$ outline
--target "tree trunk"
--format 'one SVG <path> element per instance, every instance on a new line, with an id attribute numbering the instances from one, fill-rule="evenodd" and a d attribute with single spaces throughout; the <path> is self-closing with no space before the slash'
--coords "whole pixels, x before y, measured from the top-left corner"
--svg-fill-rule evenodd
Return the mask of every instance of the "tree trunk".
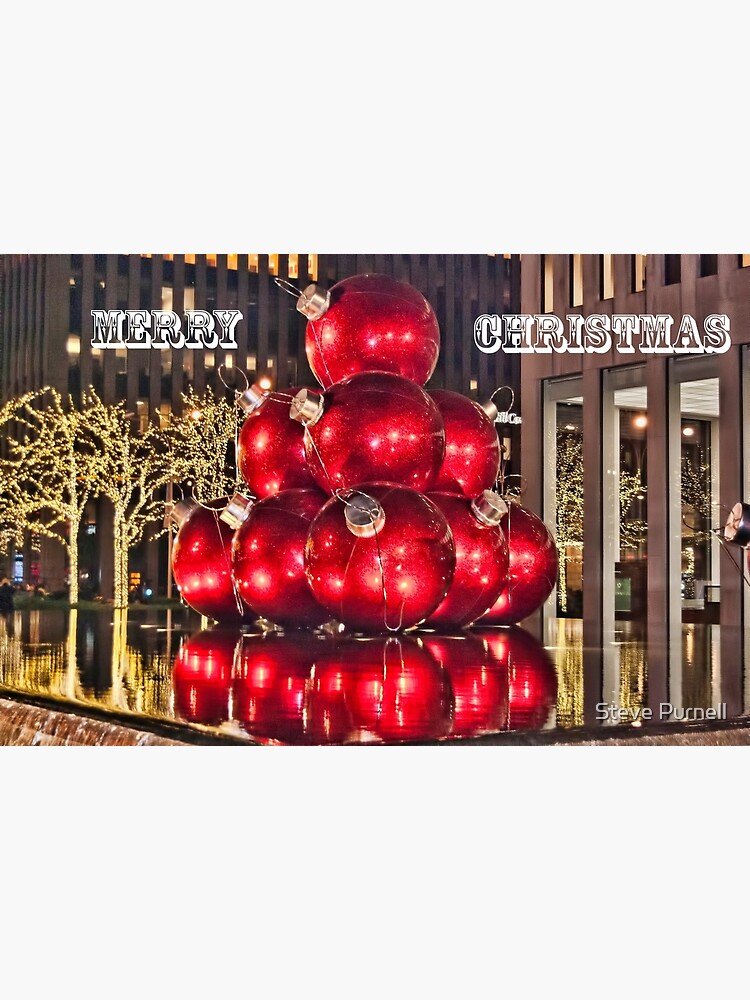
<path id="1" fill-rule="evenodd" d="M 79 598 L 79 556 L 78 537 L 80 525 L 79 521 L 71 522 L 70 527 L 69 552 L 69 601 L 71 605 L 77 605 Z"/>
<path id="2" fill-rule="evenodd" d="M 126 608 L 128 604 L 128 589 L 127 570 L 128 556 L 125 521 L 123 515 L 115 508 L 113 532 L 114 542 L 114 608 Z"/>

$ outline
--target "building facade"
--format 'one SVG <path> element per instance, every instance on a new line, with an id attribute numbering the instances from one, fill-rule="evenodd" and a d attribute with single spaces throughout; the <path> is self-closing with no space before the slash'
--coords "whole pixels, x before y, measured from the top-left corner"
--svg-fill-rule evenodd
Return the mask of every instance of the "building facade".
<path id="1" fill-rule="evenodd" d="M 722 529 L 734 504 L 750 497 L 750 267 L 750 255 L 573 255 L 523 255 L 521 301 L 523 314 L 558 317 L 568 330 L 568 316 L 631 316 L 673 316 L 673 345 L 684 316 L 693 317 L 700 335 L 709 316 L 729 317 L 731 346 L 723 353 L 713 353 L 688 334 L 673 353 L 655 353 L 635 337 L 632 352 L 627 341 L 615 336 L 606 354 L 552 350 L 521 355 L 522 417 L 521 467 L 526 479 L 525 501 L 557 532 L 562 566 L 557 588 L 542 612 L 542 626 L 552 638 L 558 618 L 570 613 L 583 619 L 584 646 L 595 659 L 628 620 L 640 623 L 648 646 L 649 703 L 663 700 L 680 685 L 674 659 L 686 656 L 684 636 L 701 634 L 716 645 L 718 695 L 736 707 L 743 704 L 745 626 L 749 621 L 746 551 L 724 543 Z M 600 665 L 591 663 L 592 677 Z"/>
<path id="2" fill-rule="evenodd" d="M 390 274 L 419 288 L 434 308 L 440 325 L 442 342 L 439 363 L 427 388 L 448 388 L 484 401 L 502 384 L 519 388 L 519 359 L 502 353 L 487 355 L 475 350 L 471 333 L 476 315 L 520 310 L 520 258 L 509 255 L 108 254 L 104 255 L 5 255 L 0 262 L 0 395 L 5 400 L 30 389 L 52 386 L 76 399 L 90 385 L 107 404 L 124 399 L 138 426 L 181 409 L 182 395 L 192 386 L 199 395 L 209 386 L 219 395 L 228 392 L 219 377 L 220 367 L 241 369 L 251 381 L 265 377 L 275 386 L 314 385 L 304 349 L 305 319 L 295 309 L 295 300 L 277 287 L 273 278 L 286 278 L 301 289 L 314 280 L 327 288 L 346 276 L 369 272 Z M 237 326 L 238 350 L 230 352 L 183 350 L 98 350 L 91 347 L 92 309 L 140 309 L 171 309 L 181 315 L 187 309 L 239 309 L 244 317 Z M 107 502 L 94 503 L 82 531 L 82 589 L 108 596 L 112 586 L 111 546 L 98 544 L 111 530 L 111 511 Z M 62 546 L 33 538 L 12 565 L 16 578 L 43 578 L 48 589 L 62 589 L 66 571 Z M 144 544 L 131 557 L 131 578 L 150 580 L 157 591 L 165 591 L 167 570 L 165 542 Z M 512 435 L 508 442 L 511 455 L 517 448 Z"/>

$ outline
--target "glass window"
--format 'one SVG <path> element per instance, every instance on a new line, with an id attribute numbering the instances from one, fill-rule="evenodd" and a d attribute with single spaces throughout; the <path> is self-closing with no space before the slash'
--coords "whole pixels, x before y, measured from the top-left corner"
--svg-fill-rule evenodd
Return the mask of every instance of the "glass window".
<path id="1" fill-rule="evenodd" d="M 583 277 L 582 254 L 571 254 L 569 257 L 570 305 L 574 307 L 583 305 Z"/>
<path id="2" fill-rule="evenodd" d="M 631 262 L 631 292 L 639 292 L 645 290 L 646 286 L 646 274 L 647 254 L 633 254 Z"/>
<path id="3" fill-rule="evenodd" d="M 552 312 L 554 308 L 554 298 L 553 294 L 554 282 L 554 277 L 553 260 L 552 255 L 541 254 L 540 259 L 540 270 L 541 288 L 540 292 L 541 308 L 543 313 Z"/>
<path id="4" fill-rule="evenodd" d="M 699 273 L 700 277 L 715 275 L 718 273 L 718 254 L 700 254 L 700 264 Z"/>
<path id="5" fill-rule="evenodd" d="M 668 285 L 680 283 L 681 279 L 681 255 L 677 254 L 666 254 L 664 257 L 664 284 Z"/>

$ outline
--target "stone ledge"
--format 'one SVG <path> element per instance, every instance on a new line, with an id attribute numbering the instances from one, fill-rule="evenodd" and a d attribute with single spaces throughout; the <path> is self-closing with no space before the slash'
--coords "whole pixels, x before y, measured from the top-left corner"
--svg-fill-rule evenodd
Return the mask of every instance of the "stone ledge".
<path id="1" fill-rule="evenodd" d="M 0 698 L 0 746 L 181 746 L 185 744 L 150 733 L 116 724 Z"/>

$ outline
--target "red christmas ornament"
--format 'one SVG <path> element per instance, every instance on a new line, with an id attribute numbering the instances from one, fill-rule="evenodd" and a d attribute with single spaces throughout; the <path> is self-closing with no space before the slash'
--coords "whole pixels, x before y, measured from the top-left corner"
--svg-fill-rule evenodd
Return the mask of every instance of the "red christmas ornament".
<path id="1" fill-rule="evenodd" d="M 320 487 L 329 492 L 351 488 L 360 483 L 376 480 L 394 482 L 422 492 L 433 484 L 444 454 L 445 437 L 442 419 L 435 404 L 419 386 L 397 375 L 380 372 L 363 372 L 336 384 L 321 395 L 304 390 L 296 396 L 291 408 L 292 419 L 306 424 L 305 451 L 310 472 Z"/>
<path id="2" fill-rule="evenodd" d="M 445 454 L 434 486 L 435 490 L 459 493 L 472 498 L 480 495 L 484 490 L 493 488 L 498 476 L 500 461 L 500 444 L 494 423 L 482 407 L 470 399 L 458 393 L 445 390 L 436 390 L 429 393 L 439 410 L 444 422 L 446 443 Z"/>
<path id="3" fill-rule="evenodd" d="M 414 640 L 400 637 L 351 639 L 336 644 L 334 650 L 316 659 L 315 674 L 318 683 L 332 687 L 337 684 L 343 689 L 352 722 L 356 730 L 349 738 L 358 742 L 430 739 L 438 739 L 447 735 L 451 725 L 452 693 L 448 677 L 431 655 Z"/>
<path id="4" fill-rule="evenodd" d="M 288 490 L 266 498 L 255 505 L 234 536 L 232 555 L 235 582 L 241 597 L 257 614 L 279 624 L 313 628 L 327 620 L 327 612 L 316 602 L 307 580 L 304 561 L 305 546 L 310 525 L 327 499 L 318 489 Z"/>
<path id="5" fill-rule="evenodd" d="M 431 493 L 427 496 L 444 514 L 452 533 L 455 550 L 455 568 L 452 583 L 447 595 L 434 612 L 427 618 L 427 625 L 434 628 L 461 627 L 469 624 L 482 616 L 495 602 L 508 581 L 508 547 L 499 523 L 507 512 L 507 504 L 499 495 L 488 490 L 476 500 L 446 493 Z"/>
<path id="6" fill-rule="evenodd" d="M 509 625 L 522 621 L 542 605 L 554 588 L 558 570 L 558 561 L 556 544 L 550 532 L 544 523 L 536 514 L 516 503 L 511 501 L 509 512 L 502 519 L 501 526 L 508 542 L 509 556 L 509 583 L 491 609 L 480 620 L 481 625 Z"/>
<path id="7" fill-rule="evenodd" d="M 243 479 L 255 496 L 262 499 L 284 490 L 315 487 L 315 483 L 308 469 L 304 447 L 304 428 L 289 418 L 289 400 L 301 390 L 298 386 L 283 393 L 265 392 L 255 385 L 246 389 L 237 402 L 246 414 L 238 439 L 238 466 Z"/>
<path id="8" fill-rule="evenodd" d="M 326 388 L 358 372 L 377 370 L 391 372 L 424 386 L 435 369 L 440 351 L 440 334 L 438 322 L 430 305 L 421 293 L 411 285 L 385 275 L 363 274 L 344 279 L 325 292 L 314 285 L 308 286 L 299 298 L 297 307 L 309 320 L 306 333 L 306 350 L 311 369 L 322 386 Z"/>
<path id="9" fill-rule="evenodd" d="M 230 702 L 234 657 L 241 633 L 237 630 L 212 629 L 199 632 L 190 637 L 181 647 L 174 661 L 172 675 L 176 714 L 182 719 L 207 725 L 217 725 L 230 718 Z"/>
<path id="10" fill-rule="evenodd" d="M 454 698 L 454 707 L 451 737 L 467 737 L 502 731 L 506 728 L 508 717 L 508 669 L 491 656 L 484 643 L 473 635 L 447 636 L 425 633 L 420 637 L 423 644 L 447 673 L 450 679 Z"/>
<path id="11" fill-rule="evenodd" d="M 356 629 L 375 631 L 410 627 L 425 619 L 446 595 L 453 576 L 454 560 L 453 543 L 446 519 L 434 503 L 415 491 L 388 483 L 365 483 L 344 501 L 337 498 L 329 500 L 312 523 L 308 536 L 305 557 L 306 571 L 314 596 L 336 619 Z"/>
<path id="12" fill-rule="evenodd" d="M 188 605 L 200 614 L 222 622 L 254 617 L 251 610 L 243 605 L 233 583 L 231 555 L 232 541 L 235 529 L 247 514 L 251 501 L 238 494 L 228 504 L 225 498 L 203 506 L 191 500 L 181 500 L 171 511 L 170 520 L 179 527 L 172 550 L 172 570 L 176 584 L 182 597 Z"/>
<path id="13" fill-rule="evenodd" d="M 552 660 L 542 644 L 522 628 L 514 627 L 479 632 L 475 634 L 484 639 L 490 652 L 498 662 L 507 664 L 509 684 L 509 710 L 507 726 L 509 730 L 541 728 L 546 724 L 556 703 L 558 684 L 556 671 Z"/>
<path id="14" fill-rule="evenodd" d="M 237 667 L 234 685 L 234 716 L 251 736 L 286 743 L 305 742 L 305 715 L 311 683 L 311 671 L 314 659 L 315 641 L 298 635 L 286 636 L 270 634 L 263 636 L 248 636 L 243 638 L 237 657 Z"/>

